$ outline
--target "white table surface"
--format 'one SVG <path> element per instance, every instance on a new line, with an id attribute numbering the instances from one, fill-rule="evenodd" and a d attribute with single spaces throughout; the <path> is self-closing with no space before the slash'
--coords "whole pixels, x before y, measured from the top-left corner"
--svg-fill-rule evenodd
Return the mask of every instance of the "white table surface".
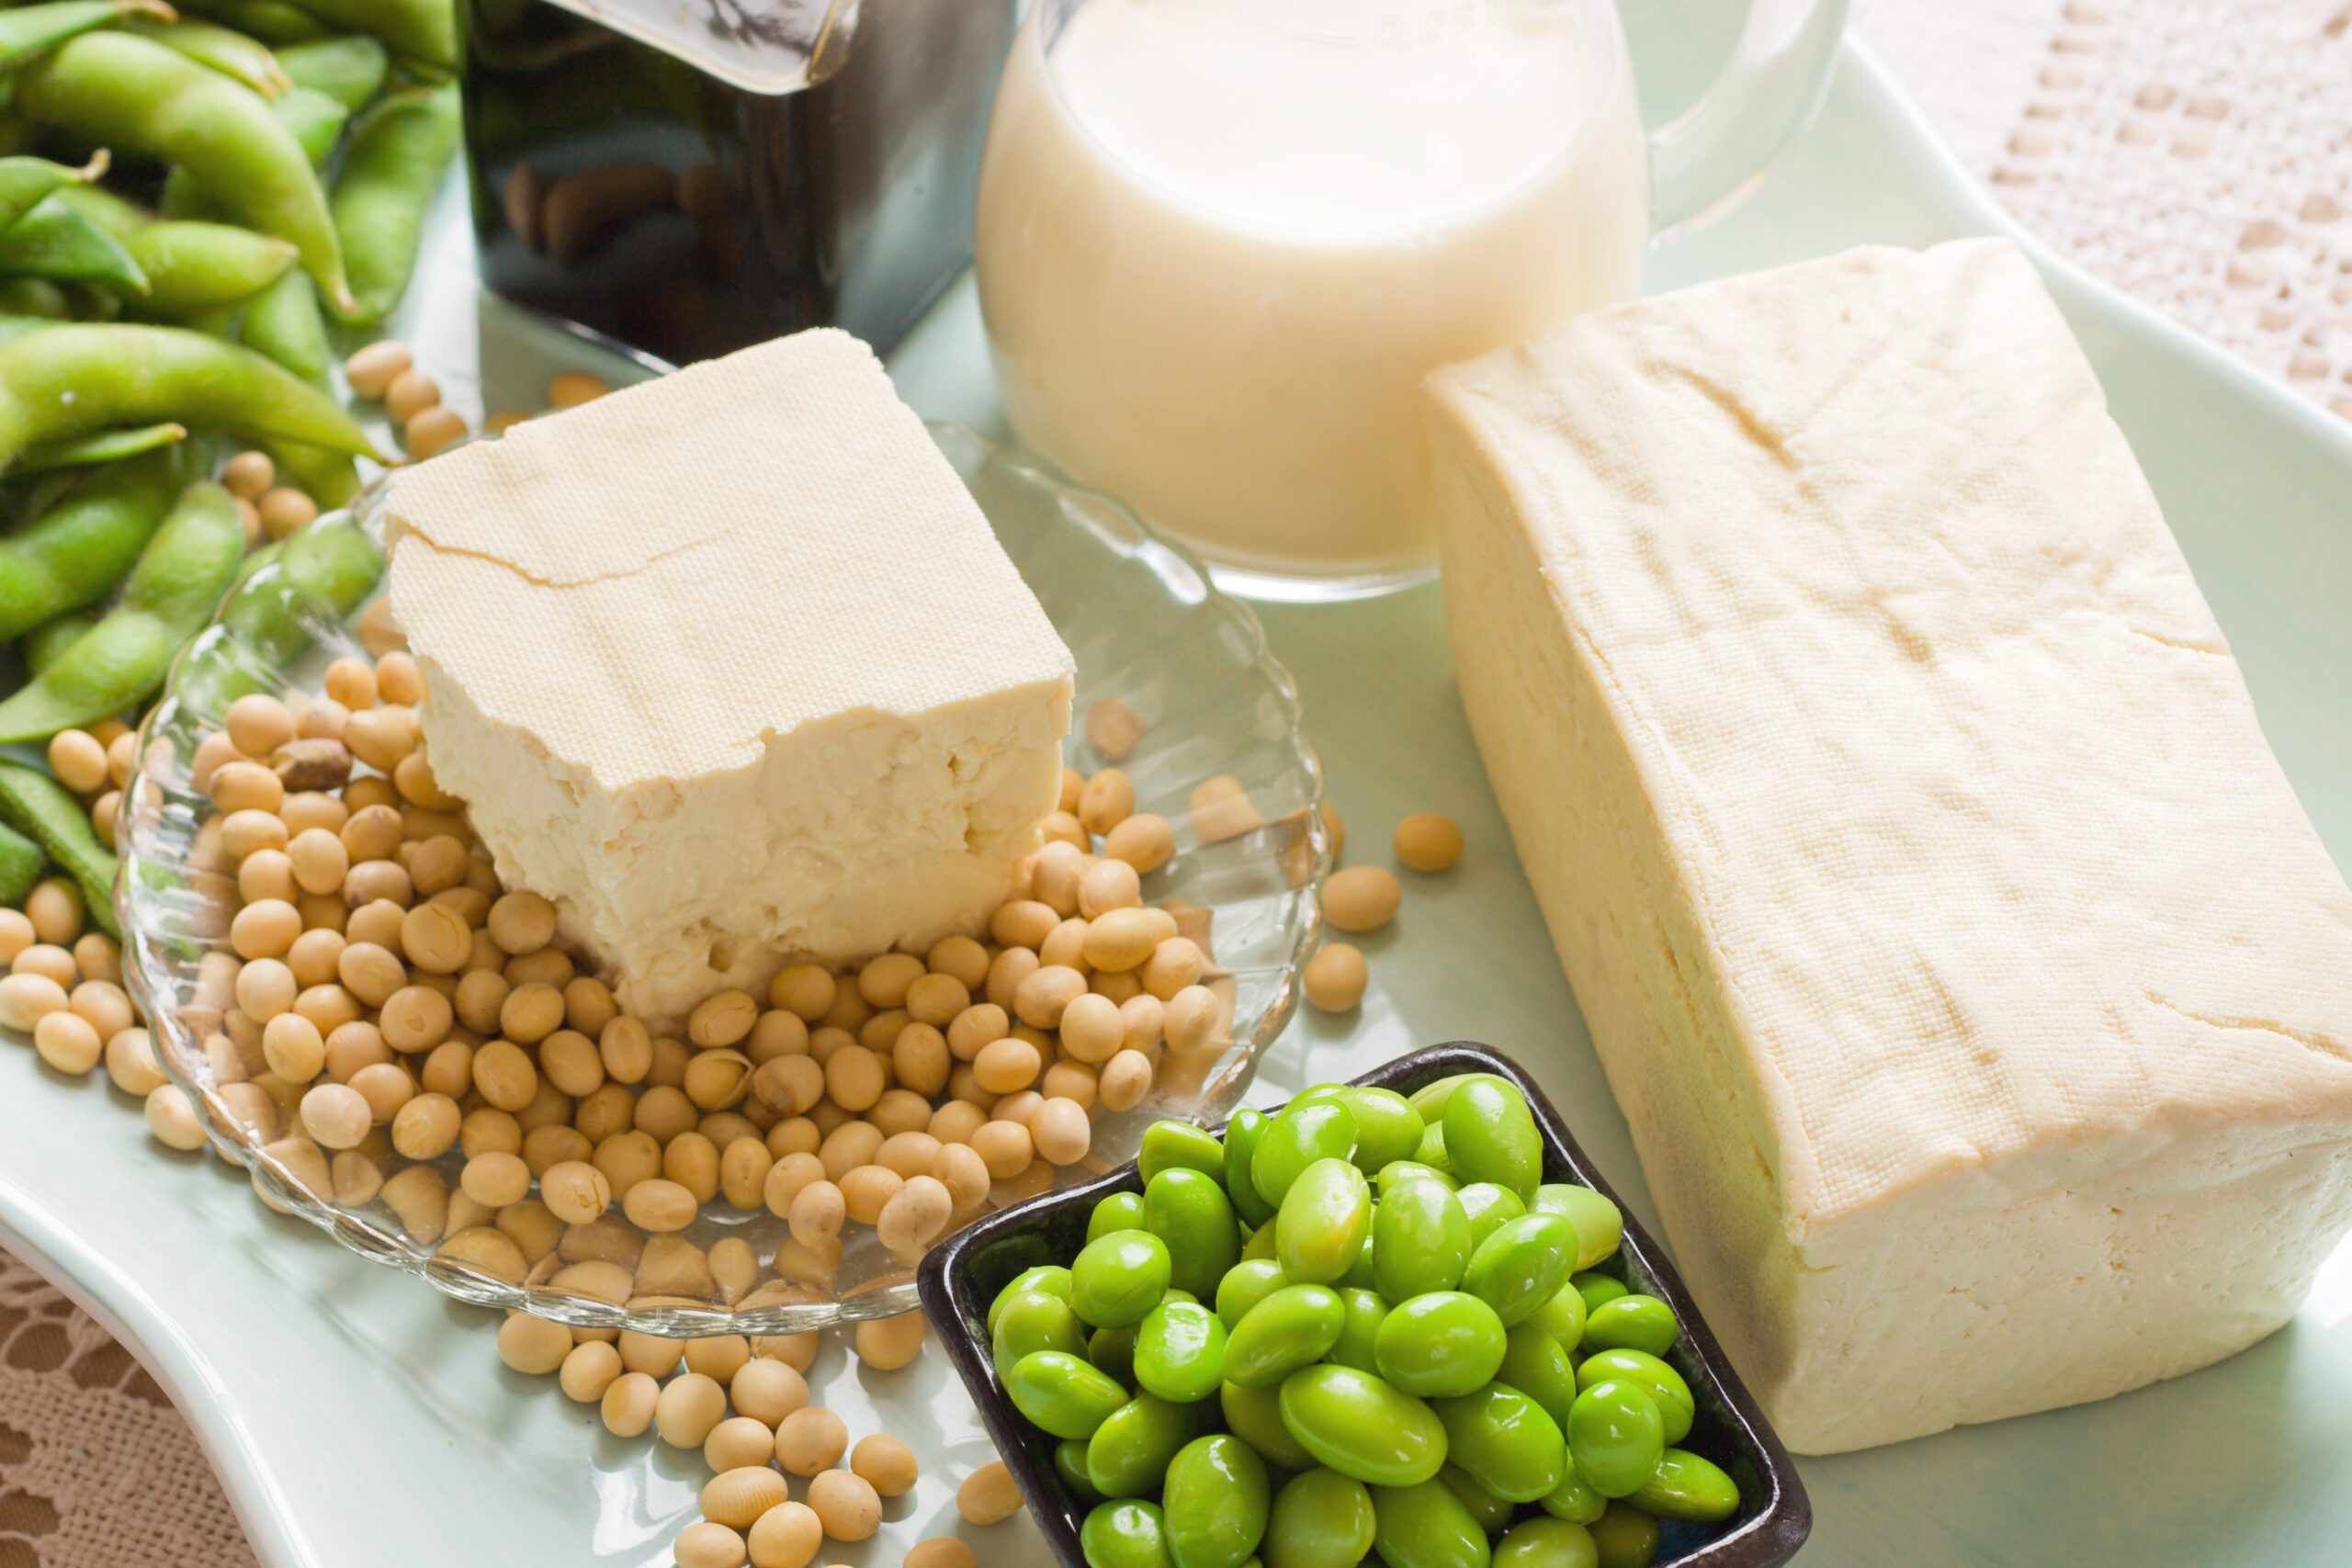
<path id="1" fill-rule="evenodd" d="M 22 1051 L 0 1052 L 0 1241 L 52 1276 L 140 1353 L 191 1419 L 267 1568 L 662 1563 L 705 1475 L 699 1458 L 608 1437 L 589 1410 L 497 1363 L 492 1317 L 347 1254 L 302 1224 L 268 1214 L 220 1162 L 162 1151 L 104 1076 L 68 1082 Z M 2352 1554 L 2352 1264 L 2341 1253 L 2299 1322 L 2224 1365 L 2109 1403 L 1802 1465 L 1819 1518 L 1806 1564 L 2324 1564 Z M 1445 1038 L 1485 1040 L 1529 1065 L 1606 1173 L 1651 1220 L 1638 1168 L 1470 744 L 1453 682 L 1438 595 L 1430 588 L 1370 604 L 1265 611 L 1273 648 L 1297 675 L 1336 802 L 1367 855 L 1408 811 L 1442 809 L 1463 825 L 1470 849 L 1456 873 L 1412 887 L 1398 921 L 1367 942 L 1374 984 L 1359 1018 L 1302 1017 L 1267 1058 L 1266 1097 Z M 2341 864 L 2352 858 L 2352 439 L 2227 362 L 2062 274 L 2055 282 L 2246 666 L 2270 735 Z M 1999 225 L 1861 56 L 1849 54 L 1822 122 L 1741 212 L 1657 258 L 1653 288 L 1875 240 L 1917 243 Z M 810 1382 L 857 1434 L 888 1428 L 918 1446 L 927 1474 L 871 1542 L 827 1551 L 821 1562 L 891 1565 L 922 1536 L 961 1529 L 992 1567 L 1049 1561 L 1025 1517 L 979 1531 L 956 1521 L 953 1483 L 990 1451 L 943 1357 L 889 1375 L 865 1371 L 830 1343 Z M 990 428 L 997 418 L 967 286 L 948 299 L 897 364 L 902 390 L 925 414 Z M 430 278 L 426 360 L 469 351 L 461 263 Z"/>

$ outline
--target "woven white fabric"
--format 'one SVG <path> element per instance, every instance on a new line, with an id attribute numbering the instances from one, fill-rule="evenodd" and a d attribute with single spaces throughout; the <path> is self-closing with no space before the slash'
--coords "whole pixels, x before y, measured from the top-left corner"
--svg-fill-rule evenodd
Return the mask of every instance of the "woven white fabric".
<path id="1" fill-rule="evenodd" d="M 1967 163 L 2024 223 L 2098 276 L 2181 320 L 2321 405 L 2352 418 L 2352 5 L 2346 0 L 1855 0 L 1856 24 Z"/>

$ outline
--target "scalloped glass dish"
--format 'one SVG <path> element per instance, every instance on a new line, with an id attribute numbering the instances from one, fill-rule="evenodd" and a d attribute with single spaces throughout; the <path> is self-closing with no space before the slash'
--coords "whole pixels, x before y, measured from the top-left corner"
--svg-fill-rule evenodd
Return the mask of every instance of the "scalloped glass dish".
<path id="1" fill-rule="evenodd" d="M 1094 1177 L 1132 1156 L 1143 1127 L 1163 1115 L 1217 1122 L 1240 1102 L 1262 1052 L 1289 1017 L 1319 919 L 1316 888 L 1330 860 L 1318 765 L 1301 730 L 1298 694 L 1248 608 L 1217 592 L 1194 557 L 1151 534 L 1114 500 L 1077 487 L 960 427 L 931 428 L 1078 660 L 1076 722 L 1065 750 L 1070 765 L 1089 773 L 1114 760 L 1088 734 L 1087 716 L 1110 698 L 1126 705 L 1146 727 L 1117 761 L 1135 781 L 1138 809 L 1161 813 L 1175 827 L 1177 855 L 1143 880 L 1147 903 L 1182 907 L 1188 931 L 1203 926 L 1225 1024 L 1197 1051 L 1168 1054 L 1144 1103 L 1123 1114 L 1099 1113 L 1091 1150 L 1080 1164 L 997 1184 L 990 1208 Z M 254 1143 L 220 1099 L 225 1053 L 206 1048 L 230 1006 L 236 960 L 227 939 L 235 886 L 225 863 L 201 863 L 197 833 L 210 806 L 189 784 L 189 761 L 200 739 L 220 728 L 225 702 L 246 691 L 317 692 L 333 659 L 361 652 L 366 607 L 345 619 L 308 600 L 274 567 L 255 573 L 183 655 L 141 734 L 141 764 L 126 793 L 119 903 L 127 983 L 150 1019 L 165 1072 L 206 1106 L 215 1146 L 251 1171 L 265 1196 L 362 1255 L 422 1276 L 452 1296 L 590 1327 L 626 1327 L 668 1335 L 789 1333 L 916 1310 L 915 1256 L 888 1252 L 867 1225 L 844 1228 L 841 1258 L 829 1271 L 775 1260 L 789 1232 L 780 1217 L 717 1201 L 681 1235 L 704 1251 L 729 1235 L 748 1241 L 763 1262 L 758 1281 L 730 1300 L 638 1285 L 628 1305 L 548 1287 L 562 1250 L 547 1253 L 517 1286 L 416 1242 L 380 1197 L 345 1208 L 310 1191 L 281 1156 Z M 1194 787 L 1220 774 L 1239 781 L 1255 816 L 1219 812 L 1204 842 L 1189 808 Z M 381 548 L 379 491 L 357 502 L 361 526 Z M 453 1187 L 463 1156 L 455 1149 L 435 1163 Z"/>

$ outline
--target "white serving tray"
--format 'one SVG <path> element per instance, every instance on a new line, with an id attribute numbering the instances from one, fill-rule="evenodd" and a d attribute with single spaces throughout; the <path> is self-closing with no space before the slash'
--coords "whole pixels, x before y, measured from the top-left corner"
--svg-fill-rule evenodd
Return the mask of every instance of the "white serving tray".
<path id="1" fill-rule="evenodd" d="M 60 1281 L 141 1355 L 189 1416 L 266 1568 L 569 1568 L 662 1564 L 705 1475 L 698 1457 L 612 1438 L 548 1381 L 510 1374 L 495 1360 L 493 1319 L 348 1255 L 300 1223 L 269 1216 L 220 1162 L 162 1152 L 103 1076 L 69 1083 L 18 1049 L 0 1053 L 0 1240 Z M 2220 1367 L 2107 1403 L 1803 1465 L 1819 1523 L 1800 1562 L 1817 1567 L 2292 1568 L 2345 1562 L 2352 1536 L 2352 1256 L 2341 1253 L 2293 1327 Z M 1375 980 L 1360 1019 L 1301 1018 L 1269 1054 L 1263 1100 L 1434 1041 L 1476 1038 L 1511 1053 L 1540 1078 L 1595 1160 L 1651 1219 L 1634 1157 L 1469 743 L 1453 686 L 1437 593 L 1431 589 L 1362 604 L 1264 611 L 1274 650 L 1298 677 L 1335 799 L 1367 859 L 1406 812 L 1443 809 L 1463 824 L 1471 848 L 1449 879 L 1412 890 L 1397 923 L 1368 942 Z M 2339 864 L 2352 864 L 2352 431 L 2145 310 L 2051 262 L 2051 276 L 2244 664 L 2269 735 Z M 1657 255 L 1649 282 L 1659 288 L 1874 240 L 1915 244 L 2008 228 L 1861 51 L 1851 51 L 1820 124 L 1736 217 Z M 951 1488 L 990 1450 L 943 1356 L 890 1375 L 865 1372 L 831 1343 L 810 1381 L 856 1435 L 887 1428 L 916 1443 L 927 1473 L 871 1542 L 826 1549 L 820 1562 L 889 1568 L 922 1536 L 962 1529 L 990 1568 L 1042 1568 L 1050 1560 L 1024 1517 L 981 1531 L 957 1524 Z M 968 286 L 949 298 L 898 359 L 901 389 L 924 414 L 990 430 L 999 423 Z M 454 199 L 423 292 L 424 358 L 444 376 L 471 354 L 472 315 Z"/>

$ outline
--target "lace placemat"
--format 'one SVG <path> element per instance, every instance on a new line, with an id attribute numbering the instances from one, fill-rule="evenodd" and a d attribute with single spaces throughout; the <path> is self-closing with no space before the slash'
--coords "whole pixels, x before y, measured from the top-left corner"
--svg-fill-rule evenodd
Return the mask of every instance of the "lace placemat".
<path id="1" fill-rule="evenodd" d="M 1856 24 L 1966 163 L 2022 220 L 2099 276 L 2185 321 L 2320 404 L 2352 418 L 2352 0 L 1855 0 Z M 17 1260 L 0 1253 L 0 1568 L 118 1568 L 135 1562 L 186 1568 L 254 1568 L 255 1561 L 196 1440 L 160 1388 L 106 1332 Z"/>
<path id="2" fill-rule="evenodd" d="M 1971 167 L 2025 224 L 2099 276 L 2183 321 L 2320 405 L 2352 419 L 2352 2 L 2335 0 L 1854 0 L 1855 24 Z"/>
<path id="3" fill-rule="evenodd" d="M 191 1568 L 256 1568 L 255 1559 L 193 1434 L 159 1385 L 104 1329 L 19 1261 L 0 1252 L 0 1568 L 127 1568 L 134 1563 Z"/>

